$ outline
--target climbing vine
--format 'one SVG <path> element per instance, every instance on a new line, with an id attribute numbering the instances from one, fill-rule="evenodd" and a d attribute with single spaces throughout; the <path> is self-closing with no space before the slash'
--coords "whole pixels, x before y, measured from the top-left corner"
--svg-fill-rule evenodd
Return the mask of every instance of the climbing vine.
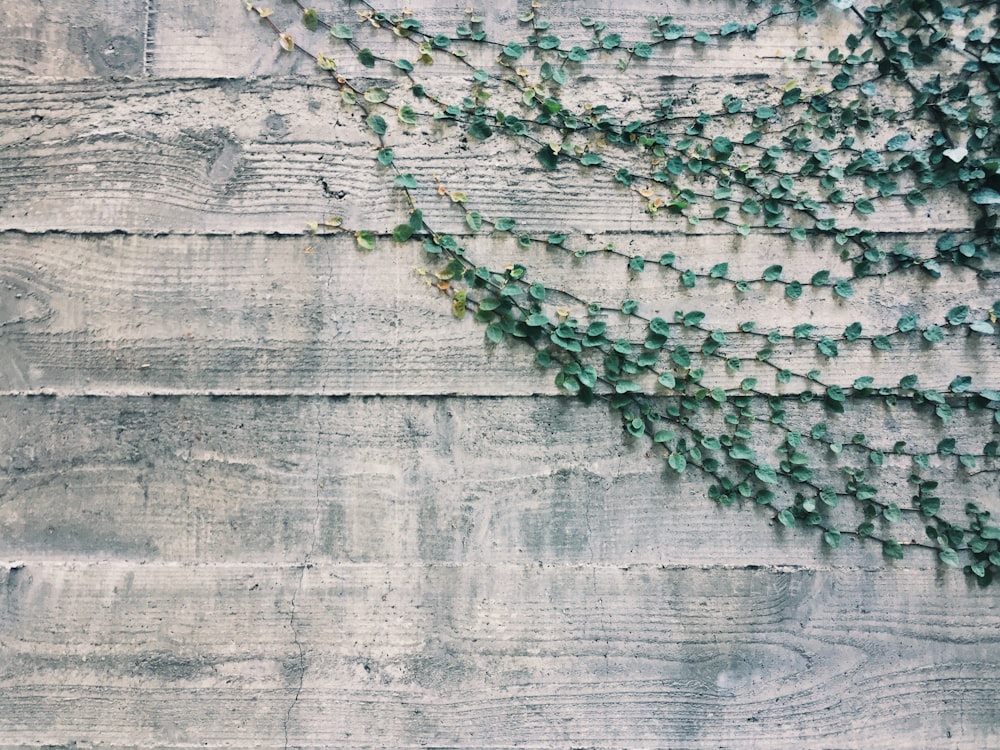
<path id="1" fill-rule="evenodd" d="M 271 10 L 245 0 L 246 9 L 266 24 L 285 53 L 309 56 L 339 89 L 339 106 L 354 112 L 373 147 L 373 167 L 401 196 L 400 216 L 384 226 L 355 225 L 341 217 L 318 219 L 308 227 L 317 234 L 349 233 L 363 252 L 381 243 L 419 243 L 428 258 L 421 275 L 442 292 L 455 316 L 482 322 L 488 347 L 514 340 L 534 348 L 534 367 L 568 395 L 616 410 L 628 435 L 650 442 L 672 473 L 701 473 L 709 499 L 722 505 L 755 504 L 784 527 L 814 527 L 831 549 L 848 537 L 873 540 L 888 558 L 903 558 L 906 548 L 927 548 L 985 586 L 1000 572 L 1000 532 L 981 495 L 997 491 L 999 473 L 1000 381 L 980 383 L 962 372 L 948 373 L 948 387 L 924 386 L 917 374 L 880 375 L 889 354 L 960 345 L 972 360 L 996 362 L 1000 239 L 1000 11 L 993 0 L 889 0 L 866 6 L 852 0 L 748 1 L 739 16 L 712 27 L 692 28 L 665 14 L 624 29 L 585 16 L 572 28 L 556 27 L 537 0 L 520 13 L 518 39 L 492 39 L 485 15 L 470 9 L 447 30 L 406 10 L 387 10 L 356 0 L 322 11 L 290 0 Z M 453 129 L 494 171 L 593 177 L 587 191 L 639 208 L 653 231 L 663 222 L 677 235 L 699 234 L 732 251 L 732 259 L 704 259 L 667 248 L 650 255 L 554 221 L 546 229 L 491 207 L 491 196 L 417 169 L 394 136 L 425 126 Z M 849 305 L 884 282 L 914 290 L 943 277 L 968 294 L 942 314 L 918 308 L 877 329 L 808 321 L 810 304 Z M 729 45 L 778 61 L 784 81 L 750 86 L 733 74 L 729 89 L 668 92 L 647 68 L 680 52 L 711 64 L 713 50 Z M 778 298 L 792 310 L 768 325 L 697 308 L 700 290 L 728 291 L 737 316 L 743 298 Z M 847 33 L 842 39 L 783 53 L 756 47 L 763 30 L 791 23 Z M 856 427 L 873 413 L 923 420 L 940 438 L 934 445 L 909 445 L 897 435 L 865 434 Z M 656 299 L 602 298 L 607 290 L 584 280 L 616 263 L 631 285 L 660 289 Z M 738 248 L 752 245 L 789 249 L 795 263 L 749 270 Z M 502 253 L 481 251 L 483 237 L 509 246 L 514 262 L 488 262 Z M 906 233 L 905 224 L 921 212 L 948 225 Z M 567 256 L 558 283 L 545 277 L 556 254 Z M 844 361 L 865 372 L 843 383 Z M 615 86 L 636 94 L 594 100 Z"/>

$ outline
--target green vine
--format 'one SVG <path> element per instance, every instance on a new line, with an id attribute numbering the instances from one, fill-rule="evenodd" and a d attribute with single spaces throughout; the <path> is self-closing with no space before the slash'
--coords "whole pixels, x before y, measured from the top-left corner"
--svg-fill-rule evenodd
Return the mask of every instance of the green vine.
<path id="1" fill-rule="evenodd" d="M 599 20 L 582 18 L 578 29 L 553 29 L 536 1 L 518 18 L 524 33 L 517 41 L 490 39 L 483 17 L 470 10 L 452 32 L 437 31 L 408 12 L 387 12 L 359 0 L 321 12 L 294 1 L 275 11 L 244 4 L 274 32 L 282 50 L 310 56 L 339 89 L 342 106 L 356 112 L 373 145 L 374 161 L 405 202 L 405 215 L 393 227 L 349 226 L 338 216 L 310 225 L 317 234 L 349 232 L 361 250 L 373 250 L 379 241 L 420 243 L 433 267 L 421 273 L 446 295 L 456 318 L 470 314 L 483 325 L 489 346 L 513 339 L 533 347 L 539 371 L 554 371 L 558 388 L 584 401 L 606 404 L 619 413 L 626 433 L 651 442 L 673 473 L 701 472 L 710 498 L 720 504 L 755 503 L 785 527 L 815 527 L 833 549 L 847 536 L 875 540 L 888 558 L 902 558 L 907 547 L 928 548 L 985 586 L 1000 572 L 1000 531 L 980 502 L 960 501 L 958 514 L 944 503 L 976 475 L 994 487 L 999 476 L 1000 383 L 974 384 L 972 377 L 956 373 L 946 390 L 922 386 L 916 374 L 890 380 L 877 374 L 881 356 L 917 341 L 928 348 L 962 337 L 978 358 L 995 358 L 1000 301 L 982 301 L 998 291 L 1000 171 L 1000 11 L 994 1 L 893 0 L 862 8 L 851 0 L 785 0 L 767 8 L 750 0 L 743 16 L 713 28 L 686 28 L 669 16 L 648 17 L 645 28 L 615 31 Z M 720 243 L 791 242 L 798 279 L 778 263 L 750 272 L 738 258 L 707 263 L 668 251 L 649 257 L 559 225 L 542 232 L 524 230 L 519 219 L 490 210 L 489 197 L 413 174 L 393 135 L 428 124 L 455 128 L 470 146 L 501 140 L 542 173 L 591 174 L 594 190 L 630 197 L 651 222 L 666 221 L 673 232 L 713 232 Z M 729 289 L 737 301 L 749 294 L 845 303 L 885 279 L 916 286 L 945 276 L 973 281 L 978 293 L 935 319 L 914 312 L 879 330 L 808 323 L 767 328 L 752 321 L 725 322 L 710 311 L 678 308 L 663 316 L 649 300 L 594 299 L 571 282 L 552 284 L 529 273 L 528 258 L 544 271 L 549 254 L 564 254 L 568 265 L 619 263 L 632 280 L 656 275 L 655 283 L 676 302 L 697 304 L 699 288 Z M 792 20 L 854 29 L 837 46 L 776 56 L 797 75 L 778 90 L 739 87 L 714 98 L 663 96 L 652 108 L 632 99 L 594 104 L 587 82 L 612 73 L 639 90 L 646 65 L 677 51 L 753 43 L 762 28 Z M 942 436 L 935 446 L 912 446 L 891 436 L 861 434 L 851 427 L 851 416 L 902 410 L 934 423 Z M 871 214 L 905 217 L 925 206 L 947 205 L 968 221 L 903 242 L 873 227 Z M 481 235 L 508 242 L 526 263 L 483 264 L 470 247 Z M 835 360 L 844 355 L 870 363 L 872 374 L 837 383 Z"/>

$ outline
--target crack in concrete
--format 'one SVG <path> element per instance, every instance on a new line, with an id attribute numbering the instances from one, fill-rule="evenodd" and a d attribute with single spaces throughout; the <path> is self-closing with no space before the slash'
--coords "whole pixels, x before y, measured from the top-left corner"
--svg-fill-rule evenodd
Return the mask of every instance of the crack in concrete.
<path id="1" fill-rule="evenodd" d="M 300 573 L 296 588 L 290 600 L 289 626 L 292 633 L 292 641 L 298 652 L 298 683 L 291 703 L 286 711 L 283 724 L 283 749 L 289 750 L 289 728 L 292 714 L 299 700 L 304 687 L 304 678 L 307 667 L 305 647 L 301 640 L 297 616 L 297 601 L 302 589 L 306 573 L 312 566 L 312 557 L 316 549 L 321 511 L 322 500 L 321 491 L 323 487 L 320 478 L 320 453 L 323 443 L 322 403 L 316 403 L 316 416 L 317 434 L 315 448 L 315 490 L 316 498 L 310 544 L 299 567 Z"/>

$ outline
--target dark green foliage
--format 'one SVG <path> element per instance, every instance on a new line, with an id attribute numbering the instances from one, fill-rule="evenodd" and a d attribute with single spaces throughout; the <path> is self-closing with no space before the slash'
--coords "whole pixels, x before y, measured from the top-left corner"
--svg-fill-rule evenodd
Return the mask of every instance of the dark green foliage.
<path id="1" fill-rule="evenodd" d="M 649 27 L 614 30 L 591 18 L 580 19 L 591 41 L 568 45 L 535 7 L 521 12 L 524 35 L 483 48 L 495 62 L 479 69 L 465 58 L 476 45 L 489 44 L 482 17 L 462 18 L 454 34 L 426 34 L 418 18 L 374 10 L 370 29 L 332 23 L 333 54 L 372 71 L 357 81 L 338 74 L 337 59 L 319 55 L 316 64 L 337 84 L 342 105 L 359 113 L 383 178 L 391 177 L 407 213 L 380 230 L 351 228 L 359 249 L 373 250 L 378 238 L 418 242 L 437 269 L 429 276 L 460 319 L 468 311 L 484 326 L 487 345 L 526 343 L 535 350 L 533 367 L 552 370 L 560 393 L 617 410 L 629 439 L 647 440 L 673 474 L 700 475 L 715 503 L 761 505 L 780 526 L 813 528 L 831 550 L 850 537 L 873 539 L 890 561 L 921 545 L 984 585 L 1000 572 L 1000 528 L 986 511 L 971 504 L 959 520 L 937 490 L 939 480 L 999 471 L 1000 391 L 980 387 L 967 375 L 948 373 L 935 390 L 909 374 L 895 383 L 879 369 L 908 345 L 936 351 L 962 341 L 973 357 L 993 356 L 1000 301 L 988 308 L 978 299 L 955 299 L 948 311 L 919 309 L 919 295 L 894 326 L 832 323 L 808 316 L 812 300 L 833 301 L 846 319 L 885 276 L 931 283 L 957 269 L 987 287 L 1000 277 L 997 208 L 1000 204 L 1000 11 L 988 4 L 887 0 L 848 11 L 804 0 L 781 0 L 766 9 L 761 2 L 716 29 L 685 29 L 668 16 L 649 18 Z M 425 126 L 457 129 L 472 154 L 526 150 L 535 177 L 559 192 L 563 180 L 593 178 L 595 189 L 630 199 L 654 221 L 663 216 L 684 228 L 710 226 L 739 240 L 755 233 L 795 253 L 794 262 L 779 252 L 749 272 L 745 263 L 686 257 L 683 247 L 595 247 L 572 226 L 537 226 L 535 215 L 490 209 L 491 197 L 437 186 L 442 201 L 460 213 L 449 235 L 426 203 L 437 179 L 427 165 L 409 161 L 397 136 L 418 132 Z M 819 60 L 801 48 L 784 61 L 802 75 L 758 99 L 738 86 L 714 102 L 677 102 L 668 97 L 640 112 L 579 96 L 578 79 L 602 65 L 640 76 L 678 44 L 704 57 L 737 38 L 752 39 L 760 25 L 793 13 L 799 22 L 850 11 L 858 28 Z M 540 254 L 567 254 L 568 269 L 596 254 L 612 257 L 638 290 L 661 284 L 663 299 L 585 300 L 571 281 L 553 285 Z M 969 225 L 941 232 L 932 250 L 908 247 L 870 228 L 884 215 L 905 230 L 906 217 L 944 201 L 958 202 L 973 218 Z M 942 431 L 935 447 L 851 433 L 850 420 L 875 409 L 891 414 L 902 403 Z M 698 299 L 702 290 L 731 290 L 736 308 L 745 295 L 766 295 L 798 318 L 738 323 Z M 472 248 L 484 242 L 511 243 L 519 262 L 494 268 L 474 262 Z M 434 79 L 435 57 L 467 67 L 468 90 L 444 90 Z M 945 433 L 961 413 L 990 426 L 974 440 Z M 867 356 L 870 369 L 837 384 L 838 364 Z M 909 516 L 927 525 L 924 541 L 891 532 Z M 305 9 L 300 20 L 309 31 L 322 26 L 316 12 Z M 315 231 L 341 229 L 339 221 L 312 224 Z M 281 48 L 306 53 L 283 36 Z M 890 496 L 902 483 L 913 491 Z"/>

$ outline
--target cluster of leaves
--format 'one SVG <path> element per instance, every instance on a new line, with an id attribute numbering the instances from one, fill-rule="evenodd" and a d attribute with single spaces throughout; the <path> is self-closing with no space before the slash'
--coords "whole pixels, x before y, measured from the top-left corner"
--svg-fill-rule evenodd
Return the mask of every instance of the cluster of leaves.
<path id="1" fill-rule="evenodd" d="M 856 321 L 837 334 L 809 323 L 763 331 L 752 321 L 726 325 L 700 310 L 676 310 L 665 319 L 640 300 L 596 302 L 532 277 L 522 262 L 493 269 L 472 259 L 468 238 L 487 233 L 523 249 L 620 259 L 629 275 L 661 273 L 683 290 L 727 286 L 737 295 L 774 288 L 785 298 L 852 299 L 866 279 L 908 275 L 937 280 L 946 269 L 963 269 L 987 286 L 998 276 L 1000 172 L 1000 9 L 985 0 L 946 5 L 936 0 L 890 0 L 861 9 L 850 0 L 788 0 L 764 9 L 750 0 L 746 16 L 711 29 L 688 29 L 669 16 L 649 17 L 644 39 L 629 39 L 592 17 L 579 20 L 587 40 L 565 41 L 542 16 L 538 2 L 518 18 L 526 33 L 519 41 L 489 39 L 484 17 L 469 13 L 452 33 L 434 33 L 410 13 L 381 12 L 366 2 L 345 3 L 354 19 L 292 3 L 305 29 L 327 32 L 331 46 L 324 52 L 308 51 L 274 20 L 273 12 L 245 2 L 273 29 L 283 50 L 307 53 L 338 84 L 344 104 L 358 109 L 376 147 L 376 160 L 406 201 L 407 219 L 388 229 L 345 227 L 338 217 L 312 226 L 313 231 L 352 231 L 360 249 L 371 250 L 382 236 L 398 243 L 418 242 L 439 265 L 434 278 L 459 319 L 471 311 L 493 345 L 511 338 L 533 346 L 538 367 L 555 371 L 556 386 L 586 402 L 604 402 L 620 413 L 626 433 L 652 442 L 675 474 L 697 471 L 708 479 L 708 496 L 720 504 L 754 502 L 785 527 L 816 527 L 831 548 L 847 536 L 877 540 L 888 558 L 901 558 L 905 547 L 925 547 L 985 585 L 1000 573 L 1000 530 L 978 504 L 967 503 L 960 521 L 944 514 L 937 476 L 999 475 L 1000 391 L 957 374 L 945 390 L 921 386 L 916 374 L 886 383 L 876 373 L 837 384 L 822 369 L 845 351 L 887 352 L 914 339 L 929 347 L 961 336 L 975 346 L 995 347 L 1000 305 L 955 304 L 940 321 L 907 314 L 892 327 L 868 332 Z M 719 225 L 739 237 L 762 236 L 835 251 L 808 255 L 821 263 L 802 278 L 788 278 L 782 265 L 772 264 L 751 277 L 731 272 L 727 260 L 705 267 L 686 265 L 671 251 L 653 260 L 608 244 L 590 250 L 560 226 L 539 234 L 444 185 L 427 185 L 403 167 L 388 136 L 424 120 L 453 126 L 474 143 L 500 137 L 529 153 L 543 171 L 591 170 L 599 187 L 630 193 L 654 221 L 660 215 L 687 226 Z M 802 75 L 777 91 L 729 92 L 708 108 L 665 96 L 650 112 L 588 102 L 572 82 L 594 68 L 632 71 L 681 46 L 701 48 L 752 41 L 766 25 L 824 15 L 856 30 L 820 56 L 801 48 L 787 59 Z M 886 240 L 865 218 L 878 211 L 907 210 L 950 200 L 970 214 L 968 226 L 938 234 L 931 249 Z M 929 415 L 945 434 L 933 449 L 916 449 L 847 430 L 839 414 L 893 409 L 900 404 Z M 436 91 L 429 65 L 444 58 L 467 70 L 465 92 Z M 464 232 L 443 231 L 429 222 L 427 196 L 436 194 L 461 215 Z M 945 433 L 958 414 L 988 433 L 978 447 Z M 902 472 L 911 502 L 900 504 L 880 476 L 890 468 Z M 391 85 L 343 72 L 356 67 L 377 70 Z M 804 346 L 822 365 L 814 370 L 795 365 Z M 891 530 L 905 519 L 924 533 L 907 538 Z M 368 39 L 385 38 L 385 52 L 373 51 Z M 769 371 L 777 385 L 757 385 Z"/>

